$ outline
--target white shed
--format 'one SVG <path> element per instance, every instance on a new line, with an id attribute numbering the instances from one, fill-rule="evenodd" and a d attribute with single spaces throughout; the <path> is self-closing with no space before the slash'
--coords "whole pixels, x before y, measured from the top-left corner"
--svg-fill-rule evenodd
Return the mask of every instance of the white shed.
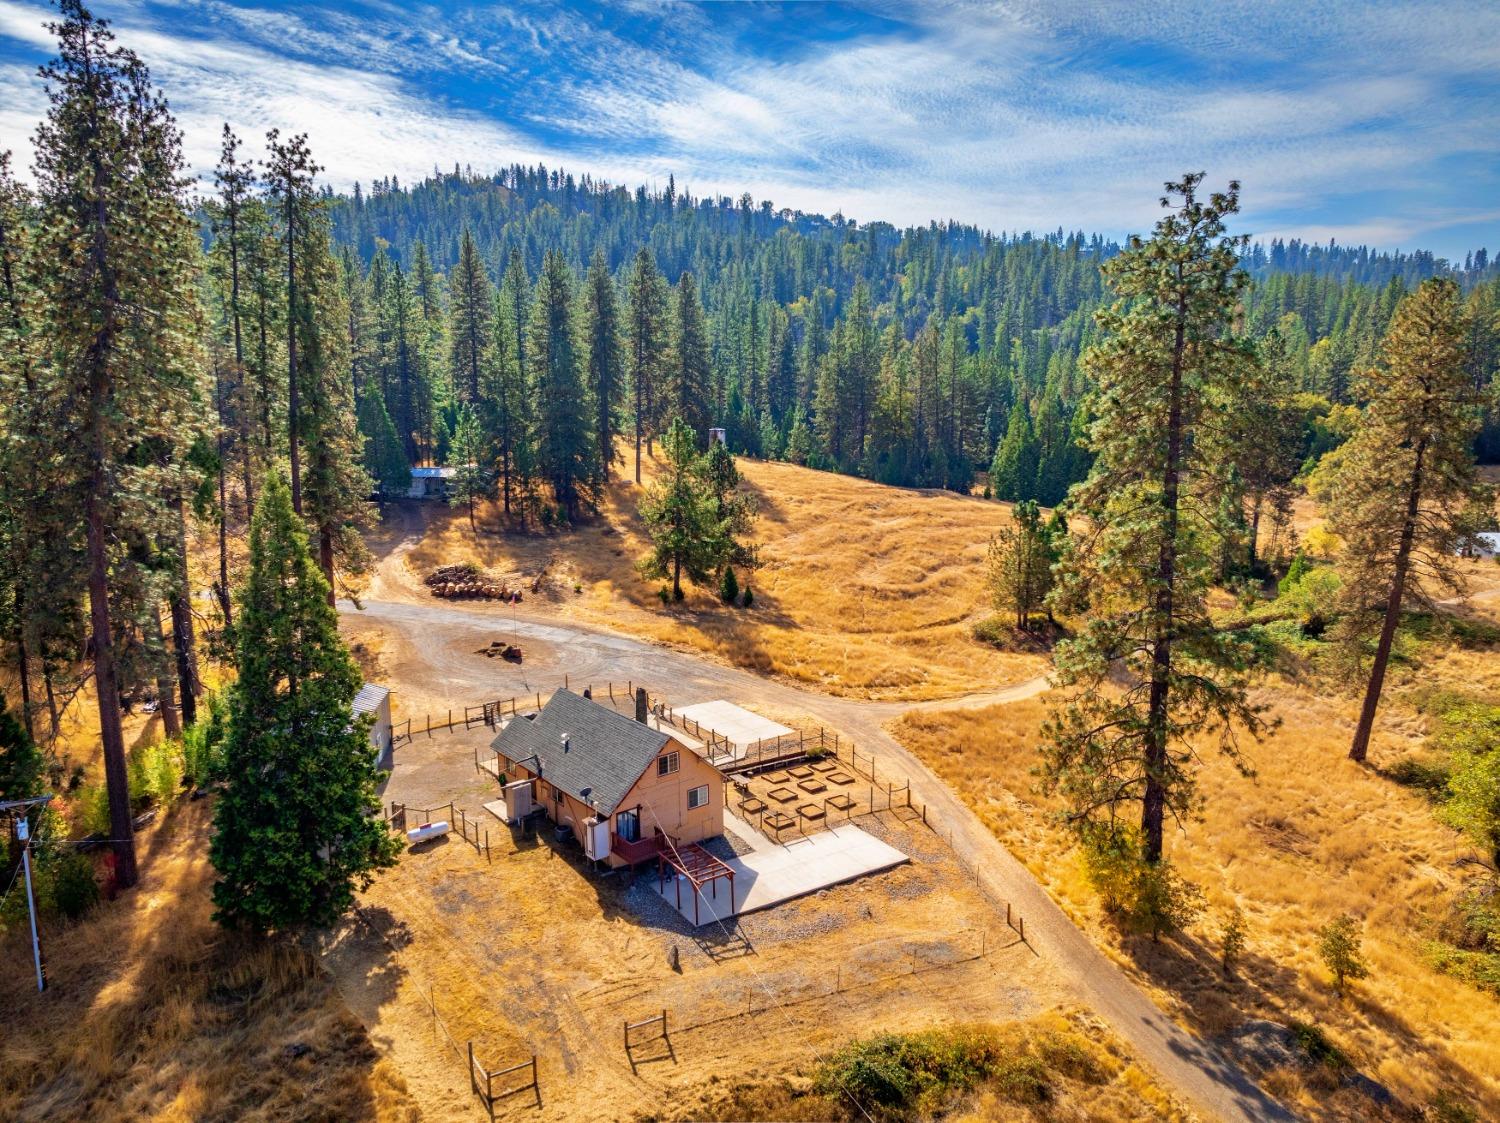
<path id="1" fill-rule="evenodd" d="M 412 467 L 411 472 L 411 483 L 408 498 L 420 499 L 430 497 L 445 497 L 456 473 L 456 468 L 447 466 L 437 467 Z"/>
<path id="2" fill-rule="evenodd" d="M 375 715 L 369 733 L 371 745 L 375 752 L 377 769 L 389 771 L 393 766 L 393 731 L 389 689 L 376 684 L 364 683 L 352 703 L 352 712 L 356 717 L 367 714 Z"/>

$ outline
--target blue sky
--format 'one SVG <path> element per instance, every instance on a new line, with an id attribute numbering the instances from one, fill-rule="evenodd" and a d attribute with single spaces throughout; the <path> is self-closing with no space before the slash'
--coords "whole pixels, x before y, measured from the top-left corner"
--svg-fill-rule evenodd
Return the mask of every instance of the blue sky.
<path id="1" fill-rule="evenodd" d="M 340 188 L 393 172 L 406 180 L 459 162 L 485 172 L 520 159 L 592 172 L 614 182 L 663 184 L 670 173 L 696 193 L 752 194 L 780 205 L 905 224 L 958 218 L 998 230 L 1077 228 L 1119 237 L 1153 222 L 1162 179 L 1192 168 L 1243 180 L 1243 231 L 1455 254 L 1483 245 L 1500 250 L 1500 4 L 1173 3 L 1017 0 L 990 4 L 660 4 L 638 0 L 596 5 L 407 6 L 376 0 L 290 4 L 220 0 L 100 0 L 95 7 L 147 61 L 181 119 L 194 169 L 211 168 L 222 120 L 256 141 L 268 127 L 307 132 L 327 179 Z M 47 56 L 46 7 L 31 0 L 0 0 L 0 143 L 29 165 L 29 136 L 46 103 L 34 68 Z"/>

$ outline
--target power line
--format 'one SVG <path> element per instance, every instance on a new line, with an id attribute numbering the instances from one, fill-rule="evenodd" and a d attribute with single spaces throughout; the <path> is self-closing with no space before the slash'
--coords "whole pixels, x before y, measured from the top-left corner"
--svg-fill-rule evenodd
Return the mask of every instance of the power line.
<path id="1" fill-rule="evenodd" d="M 774 991 L 751 961 L 747 958 L 746 965 L 757 983 L 782 1015 L 789 1028 L 795 1029 L 796 1023 Z M 874 1118 L 835 1070 L 833 1074 L 841 1089 L 869 1123 L 874 1123 Z M 672 853 L 680 857 L 675 845 L 665 830 L 652 805 L 648 803 L 646 806 Z M 733 934 L 711 904 L 703 902 L 708 907 L 714 923 L 718 924 L 726 939 L 732 939 Z M 689 879 L 692 892 L 702 899 L 698 886 Z M 824 1060 L 825 1054 L 814 1051 L 814 1060 Z M 751 956 L 759 955 L 752 945 Z M 733 908 L 733 898 L 731 893 L 730 907 Z"/>

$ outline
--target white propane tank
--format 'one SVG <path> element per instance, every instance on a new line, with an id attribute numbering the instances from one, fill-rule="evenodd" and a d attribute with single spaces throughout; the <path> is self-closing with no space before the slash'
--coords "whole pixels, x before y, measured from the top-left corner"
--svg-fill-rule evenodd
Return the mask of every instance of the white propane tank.
<path id="1" fill-rule="evenodd" d="M 430 823 L 423 824 L 407 832 L 407 837 L 410 843 L 415 844 L 449 833 L 451 825 L 446 821 L 437 821 Z"/>

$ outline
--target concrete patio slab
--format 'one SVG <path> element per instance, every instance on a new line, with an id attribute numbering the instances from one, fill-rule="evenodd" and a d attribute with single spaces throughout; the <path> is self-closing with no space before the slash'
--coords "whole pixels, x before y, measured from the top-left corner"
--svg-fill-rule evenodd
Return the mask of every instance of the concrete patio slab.
<path id="1" fill-rule="evenodd" d="M 731 902 L 728 882 L 715 882 L 698 893 L 698 926 L 773 906 L 781 902 L 906 863 L 910 858 L 855 826 L 847 824 L 788 843 L 776 845 L 728 860 L 726 864 L 734 871 L 734 894 Z M 693 888 L 686 878 L 678 876 L 661 883 L 653 880 L 653 887 L 691 923 L 694 917 Z"/>

